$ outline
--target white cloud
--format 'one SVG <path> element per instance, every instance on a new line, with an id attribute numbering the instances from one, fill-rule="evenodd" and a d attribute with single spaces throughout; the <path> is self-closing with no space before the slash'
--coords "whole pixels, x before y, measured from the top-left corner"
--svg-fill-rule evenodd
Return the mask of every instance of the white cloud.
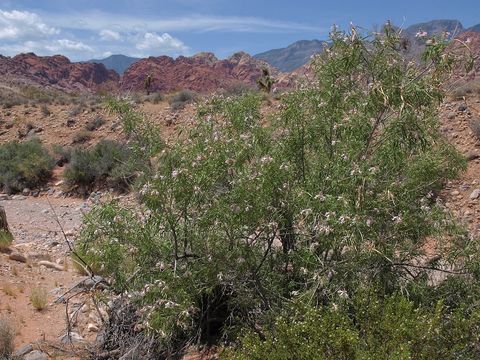
<path id="1" fill-rule="evenodd" d="M 99 34 L 101 39 L 105 41 L 110 41 L 108 40 L 117 41 L 121 41 L 122 39 L 121 35 L 119 32 L 107 29 L 102 29 Z"/>
<path id="2" fill-rule="evenodd" d="M 182 40 L 170 34 L 177 31 L 211 32 L 215 31 L 228 32 L 263 32 L 278 33 L 311 31 L 320 32 L 329 30 L 293 22 L 279 21 L 256 17 L 216 16 L 190 15 L 192 16 L 165 18 L 140 18 L 127 14 L 112 14 L 96 11 L 87 11 L 72 13 L 37 13 L 16 10 L 6 11 L 0 9 L 0 54 L 14 55 L 20 52 L 34 52 L 40 55 L 62 54 L 74 60 L 101 57 L 106 54 L 123 54 L 140 57 L 164 54 L 173 56 L 189 54 L 189 48 Z"/>
<path id="3" fill-rule="evenodd" d="M 263 18 L 253 17 L 229 16 L 212 16 L 196 15 L 172 18 L 143 18 L 140 20 L 136 17 L 127 15 L 111 14 L 96 11 L 94 12 L 86 12 L 82 14 L 77 13 L 73 14 L 64 14 L 52 17 L 53 24 L 59 27 L 72 29 L 101 31 L 103 29 L 113 29 L 125 31 L 125 32 L 142 30 L 152 32 L 193 31 L 217 31 L 240 32 L 270 32 L 274 33 L 297 32 L 311 31 L 316 32 L 323 32 L 328 31 L 328 27 L 322 28 L 294 22 L 272 20 Z"/>
<path id="4" fill-rule="evenodd" d="M 153 51 L 157 53 L 184 53 L 188 51 L 188 49 L 183 42 L 178 39 L 174 38 L 170 35 L 168 33 L 164 33 L 160 35 L 154 32 L 148 32 L 143 35 L 141 40 L 136 45 L 136 49 L 144 51 Z"/>
<path id="5" fill-rule="evenodd" d="M 74 41 L 67 39 L 58 39 L 53 42 L 53 44 L 47 45 L 46 44 L 46 49 L 50 50 L 52 52 L 74 51 L 85 52 L 83 51 L 90 52 L 94 52 L 93 48 L 83 43 L 78 41 Z"/>
<path id="6" fill-rule="evenodd" d="M 26 11 L 19 11 L 15 10 L 11 11 L 6 11 L 0 10 L 0 40 L 14 40 L 27 39 L 27 40 L 43 38 L 58 34 L 60 31 L 54 27 L 50 26 L 43 22 L 37 14 Z"/>

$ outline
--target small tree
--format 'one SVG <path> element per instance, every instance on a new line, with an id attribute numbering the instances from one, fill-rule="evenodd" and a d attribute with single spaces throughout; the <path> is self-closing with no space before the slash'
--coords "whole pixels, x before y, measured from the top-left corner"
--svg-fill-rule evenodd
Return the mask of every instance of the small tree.
<path id="1" fill-rule="evenodd" d="M 261 78 L 257 79 L 257 83 L 260 89 L 266 92 L 266 93 L 270 93 L 273 85 L 275 81 L 274 80 L 271 76 L 270 74 L 270 70 L 266 67 L 262 69 L 262 73 Z"/>
<path id="2" fill-rule="evenodd" d="M 425 316 L 426 322 L 443 330 L 454 329 L 458 334 L 477 334 L 480 304 L 476 302 L 480 293 L 477 279 L 480 273 L 476 243 L 467 237 L 434 198 L 444 182 L 466 167 L 462 157 L 445 141 L 438 129 L 437 109 L 443 97 L 441 85 L 452 62 L 439 42 L 426 54 L 428 63 L 416 64 L 403 57 L 400 35 L 389 26 L 381 33 L 363 39 L 354 28 L 350 33 L 332 32 L 332 46 L 314 61 L 315 81 L 285 95 L 281 110 L 269 119 L 262 119 L 260 95 L 251 92 L 235 98 L 214 97 L 199 109 L 199 117 L 182 141 L 168 146 L 155 157 L 153 176 L 145 176 L 139 192 L 143 208 L 134 212 L 112 202 L 89 213 L 80 244 L 88 259 L 104 268 L 117 290 L 137 294 L 136 301 L 144 315 L 142 325 L 157 335 L 156 344 L 163 356 L 176 354 L 189 343 L 235 342 L 241 329 L 251 329 L 254 338 L 266 338 L 273 347 L 279 347 L 279 359 L 300 358 L 316 348 L 330 349 L 346 358 L 357 351 L 361 358 L 406 358 L 416 351 L 446 351 L 450 344 L 433 344 L 431 338 L 405 337 L 404 328 L 423 334 L 412 322 L 417 313 Z M 308 309 L 295 315 L 296 327 L 275 318 L 298 303 Z M 475 354 L 474 336 L 455 335 L 468 354 Z M 395 334 L 390 341 L 378 342 L 378 323 L 385 327 L 385 334 Z M 317 343 L 308 343 L 304 329 L 318 329 Z M 451 274 L 449 280 L 439 285 L 431 273 Z M 426 248 L 435 247 L 441 259 L 428 257 Z M 287 352 L 290 343 L 311 348 Z M 395 328 L 403 317 L 405 327 Z M 274 326 L 280 326 L 280 343 Z M 272 351 L 268 346 L 258 359 Z M 327 337 L 333 330 L 341 337 Z M 443 307 L 442 298 L 448 298 L 448 306 Z M 303 316 L 313 314 L 313 322 Z"/>
<path id="3" fill-rule="evenodd" d="M 146 77 L 144 84 L 144 87 L 147 93 L 147 95 L 150 95 L 150 90 L 153 83 L 153 79 L 150 73 Z"/>

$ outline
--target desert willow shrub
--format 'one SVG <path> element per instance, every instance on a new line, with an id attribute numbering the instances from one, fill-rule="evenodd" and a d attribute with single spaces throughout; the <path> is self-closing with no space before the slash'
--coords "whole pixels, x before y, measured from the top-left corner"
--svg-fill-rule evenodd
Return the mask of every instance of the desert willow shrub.
<path id="1" fill-rule="evenodd" d="M 368 351 L 375 323 L 382 323 L 385 328 L 398 326 L 395 322 L 403 317 L 383 314 L 383 305 L 398 295 L 403 301 L 397 308 L 392 305 L 392 314 L 405 311 L 406 327 L 417 308 L 434 315 L 437 306 L 446 320 L 460 307 L 456 316 L 465 319 L 476 310 L 475 281 L 477 275 L 475 245 L 453 221 L 435 198 L 444 181 L 457 175 L 465 166 L 463 159 L 439 134 L 436 110 L 444 95 L 439 87 L 452 62 L 442 51 L 444 43 L 431 44 L 423 66 L 404 60 L 400 37 L 388 27 L 384 33 L 365 39 L 360 38 L 354 28 L 351 34 L 332 33 L 332 46 L 313 61 L 315 81 L 284 96 L 281 110 L 267 119 L 262 119 L 259 94 L 248 93 L 238 97 L 214 97 L 201 107 L 186 139 L 165 148 L 154 157 L 153 175 L 143 177 L 139 192 L 143 208 L 131 211 L 114 202 L 95 209 L 86 218 L 79 249 L 85 257 L 112 278 L 117 291 L 127 293 L 140 307 L 146 329 L 157 333 L 159 350 L 170 354 L 191 342 L 233 341 L 241 328 L 255 329 L 246 342 L 261 348 L 257 334 L 276 343 L 275 327 L 282 331 L 282 319 L 273 319 L 299 302 L 314 317 L 313 321 L 297 313 L 298 328 L 319 328 L 318 341 L 343 352 L 342 343 L 319 335 L 331 328 L 345 327 L 343 338 L 354 349 L 360 342 Z M 432 281 L 432 273 L 447 271 L 455 274 L 442 283 Z M 412 348 L 408 337 L 399 336 L 390 348 Z M 367 325 L 359 330 L 359 320 L 375 300 L 381 303 L 364 318 Z M 128 105 L 120 102 L 113 105 L 123 113 L 138 119 Z M 425 251 L 433 247 L 440 256 L 426 264 Z M 291 343 L 308 346 L 300 334 Z M 444 307 L 436 304 L 444 296 L 449 305 Z M 294 353 L 286 353 L 278 359 L 296 358 Z M 332 323 L 325 323 L 324 314 L 332 315 Z M 470 330 L 476 323 L 469 323 L 463 327 Z M 346 351 L 340 358 L 352 358 Z M 471 344 L 472 337 L 461 342 Z"/>

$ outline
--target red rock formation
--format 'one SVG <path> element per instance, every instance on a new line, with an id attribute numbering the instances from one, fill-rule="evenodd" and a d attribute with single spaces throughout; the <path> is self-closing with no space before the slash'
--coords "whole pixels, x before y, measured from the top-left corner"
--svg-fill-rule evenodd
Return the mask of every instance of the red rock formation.
<path id="1" fill-rule="evenodd" d="M 103 64 L 89 63 L 71 63 L 69 59 L 60 55 L 41 57 L 32 53 L 20 54 L 12 58 L 0 56 L 0 76 L 18 81 L 23 81 L 36 84 L 43 86 L 49 86 L 68 91 L 94 91 L 102 88 L 111 89 L 115 87 L 119 80 L 119 75 L 115 72 L 111 70 L 107 70 Z"/>
<path id="2" fill-rule="evenodd" d="M 233 83 L 240 82 L 251 85 L 255 85 L 263 67 L 269 67 L 274 76 L 278 73 L 263 61 L 255 59 L 246 53 L 240 52 L 224 60 L 219 60 L 211 53 L 201 53 L 191 57 L 180 56 L 176 59 L 167 56 L 151 57 L 137 61 L 125 71 L 120 86 L 122 90 L 129 90 L 140 91 L 144 89 L 145 78 L 150 74 L 154 80 L 150 90 L 168 92 L 183 89 L 188 89 L 204 93 L 227 87 Z"/>

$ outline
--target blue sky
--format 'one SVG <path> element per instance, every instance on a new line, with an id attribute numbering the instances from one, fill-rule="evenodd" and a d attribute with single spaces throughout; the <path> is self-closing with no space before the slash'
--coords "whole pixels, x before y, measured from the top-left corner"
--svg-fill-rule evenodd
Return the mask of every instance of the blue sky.
<path id="1" fill-rule="evenodd" d="M 147 0 L 143 1 L 121 0 L 0 0 L 0 54 L 7 55 L 31 51 L 41 55 L 63 54 L 74 60 L 83 60 L 121 53 L 132 56 L 189 55 L 202 51 L 211 51 L 221 58 L 227 57 L 239 49 L 253 54 L 274 48 L 283 47 L 299 39 L 326 39 L 331 25 L 336 24 L 345 29 L 352 22 L 367 29 L 380 25 L 390 18 L 395 24 L 405 26 L 434 19 L 459 19 L 466 28 L 480 23 L 480 0 L 444 0 L 430 1 L 420 0 L 384 1 L 376 0 L 364 1 L 346 0 L 338 1 L 230 0 Z"/>

